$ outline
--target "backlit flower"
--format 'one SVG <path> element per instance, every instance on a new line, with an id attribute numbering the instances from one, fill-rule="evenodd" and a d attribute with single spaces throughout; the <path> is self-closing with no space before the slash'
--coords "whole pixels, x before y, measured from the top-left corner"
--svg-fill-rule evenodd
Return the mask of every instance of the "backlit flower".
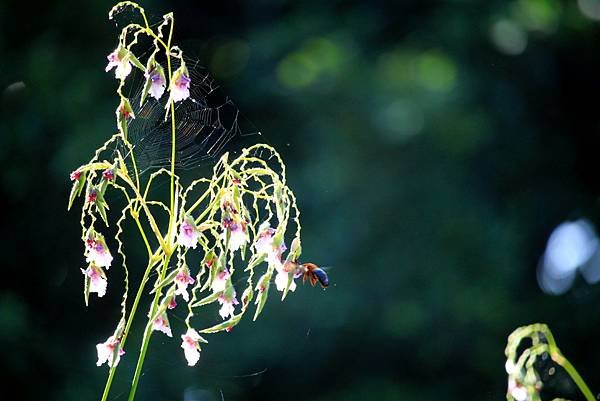
<path id="1" fill-rule="evenodd" d="M 98 357 L 97 366 L 101 366 L 105 362 L 111 367 L 115 366 L 119 363 L 120 358 L 125 352 L 120 346 L 120 340 L 115 338 L 114 336 L 110 336 L 105 343 L 101 343 L 96 345 Z"/>
<path id="2" fill-rule="evenodd" d="M 76 170 L 70 173 L 70 180 L 73 181 L 79 180 L 81 176 L 82 172 L 78 170 Z"/>
<path id="3" fill-rule="evenodd" d="M 229 297 L 223 294 L 219 296 L 218 301 L 221 306 L 219 313 L 222 318 L 225 319 L 228 317 L 233 317 L 235 310 L 235 305 L 239 304 L 235 296 L 235 291 L 233 291 L 232 295 Z"/>
<path id="4" fill-rule="evenodd" d="M 112 262 L 113 258 L 104 241 L 101 235 L 97 234 L 89 237 L 86 241 L 86 261 L 95 263 L 97 266 L 109 268 Z"/>
<path id="5" fill-rule="evenodd" d="M 175 277 L 175 284 L 178 285 L 174 295 L 181 295 L 185 301 L 189 301 L 189 295 L 187 291 L 188 284 L 192 284 L 196 281 L 190 276 L 188 267 L 183 266 Z"/>
<path id="6" fill-rule="evenodd" d="M 275 229 L 271 228 L 268 222 L 264 222 L 258 229 L 256 241 L 254 245 L 257 254 L 266 254 L 268 263 L 276 265 L 281 263 L 281 255 L 287 248 L 283 242 L 280 246 L 275 246 L 274 241 Z"/>
<path id="7" fill-rule="evenodd" d="M 178 102 L 187 98 L 190 96 L 189 88 L 191 80 L 186 67 L 182 65 L 173 75 L 173 76 L 170 88 L 171 98 L 174 102 Z"/>
<path id="8" fill-rule="evenodd" d="M 169 337 L 172 337 L 172 334 L 170 326 L 166 312 L 164 312 L 156 318 L 153 322 L 152 325 L 152 329 L 155 330 L 160 331 L 164 333 Z"/>
<path id="9" fill-rule="evenodd" d="M 120 47 L 115 50 L 107 56 L 108 63 L 105 69 L 106 72 L 110 71 L 113 68 L 115 68 L 115 77 L 122 80 L 130 74 L 132 70 L 131 64 L 127 56 L 127 50 Z"/>
<path id="10" fill-rule="evenodd" d="M 276 276 L 275 281 L 276 286 L 279 291 L 284 291 L 287 286 L 291 276 L 291 283 L 290 281 L 289 291 L 295 291 L 297 285 L 294 280 L 300 275 L 295 271 L 296 264 L 292 262 L 287 262 L 283 264 L 281 263 L 276 264 L 275 268 L 277 272 Z"/>
<path id="11" fill-rule="evenodd" d="M 103 171 L 102 176 L 104 180 L 108 181 L 112 181 L 114 178 L 114 173 L 112 169 L 107 169 Z"/>
<path id="12" fill-rule="evenodd" d="M 145 73 L 146 79 L 150 81 L 149 94 L 157 100 L 161 98 L 165 90 L 166 80 L 163 69 L 158 63 L 154 63 L 150 69 Z"/>
<path id="13" fill-rule="evenodd" d="M 95 264 L 91 263 L 89 267 L 85 270 L 81 269 L 82 273 L 89 278 L 89 293 L 97 293 L 98 297 L 102 297 L 105 295 L 107 287 L 107 281 L 106 276 L 103 270 Z"/>
<path id="14" fill-rule="evenodd" d="M 178 242 L 181 245 L 187 247 L 196 248 L 197 243 L 198 241 L 199 233 L 197 229 L 194 224 L 192 219 L 185 219 L 180 225 L 179 229 Z"/>
<path id="15" fill-rule="evenodd" d="M 198 361 L 200 357 L 199 346 L 198 342 L 199 342 L 201 338 L 199 334 L 193 329 L 189 328 L 185 334 L 181 336 L 182 340 L 181 348 L 185 349 L 184 350 L 185 356 L 189 366 L 194 366 Z"/>
<path id="16" fill-rule="evenodd" d="M 225 242 L 227 239 L 227 234 L 229 234 L 229 243 L 228 247 L 230 251 L 235 252 L 243 245 L 248 241 L 248 237 L 245 231 L 245 223 L 243 222 L 238 223 L 230 218 L 225 218 L 223 221 L 223 231 L 221 234 L 221 239 Z"/>
<path id="17" fill-rule="evenodd" d="M 230 277 L 230 272 L 226 269 L 225 269 L 218 272 L 212 282 L 211 287 L 214 293 L 221 292 L 225 290 L 227 282 Z"/>

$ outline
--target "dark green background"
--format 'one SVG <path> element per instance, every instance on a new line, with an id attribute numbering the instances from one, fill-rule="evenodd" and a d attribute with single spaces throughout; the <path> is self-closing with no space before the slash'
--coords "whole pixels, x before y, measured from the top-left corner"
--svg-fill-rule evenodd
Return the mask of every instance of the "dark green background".
<path id="1" fill-rule="evenodd" d="M 153 336 L 138 400 L 219 400 L 261 400 L 502 400 L 506 389 L 503 352 L 507 335 L 519 325 L 541 321 L 550 324 L 561 346 L 593 388 L 600 390 L 598 341 L 600 289 L 578 279 L 570 293 L 557 297 L 546 295 L 537 286 L 535 269 L 551 230 L 564 219 L 585 217 L 598 222 L 600 26 L 580 12 L 576 1 L 304 1 L 265 0 L 253 2 L 149 1 L 142 3 L 154 20 L 169 10 L 175 11 L 177 42 L 208 67 L 244 113 L 282 153 L 303 214 L 304 256 L 328 267 L 332 286 L 325 291 L 303 285 L 283 303 L 272 297 L 258 322 L 243 321 L 232 333 L 211 336 L 197 367 L 187 368 L 178 341 L 183 324 L 173 317 L 175 339 Z M 22 400 L 99 400 L 107 369 L 96 367 L 95 345 L 110 334 L 119 315 L 117 287 L 85 309 L 82 294 L 82 248 L 77 211 L 66 213 L 70 171 L 80 164 L 114 131 L 115 79 L 103 71 L 107 55 L 116 45 L 117 30 L 106 18 L 110 2 L 44 2 L 0 1 L 0 83 L 2 90 L 0 122 L 0 220 L 2 224 L 0 287 L 0 381 L 4 393 L 14 389 Z M 110 399 L 125 400 L 137 347 L 130 342 Z M 503 54 L 492 40 L 493 27 L 514 40 L 528 40 L 520 55 Z M 574 399 L 581 398 L 559 371 L 548 387 Z M 142 261 L 129 267 L 139 276 Z M 118 266 L 109 271 L 118 278 Z"/>

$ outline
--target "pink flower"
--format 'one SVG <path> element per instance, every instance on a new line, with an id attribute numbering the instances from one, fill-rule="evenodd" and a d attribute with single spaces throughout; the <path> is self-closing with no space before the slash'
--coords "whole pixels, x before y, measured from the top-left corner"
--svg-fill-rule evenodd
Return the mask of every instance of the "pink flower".
<path id="1" fill-rule="evenodd" d="M 132 67 L 130 62 L 127 56 L 127 50 L 122 48 L 118 48 L 108 55 L 107 58 L 109 62 L 105 69 L 106 72 L 110 71 L 113 68 L 115 68 L 115 77 L 121 80 L 125 79 L 130 73 L 132 71 Z"/>
<path id="2" fill-rule="evenodd" d="M 79 180 L 81 176 L 82 172 L 77 170 L 70 173 L 70 180 L 73 181 Z"/>
<path id="3" fill-rule="evenodd" d="M 195 280 L 190 276 L 188 267 L 183 267 L 178 273 L 175 277 L 175 284 L 178 285 L 174 295 L 182 295 L 185 301 L 189 301 L 189 295 L 187 291 L 187 286 L 190 284 L 194 284 Z"/>
<path id="4" fill-rule="evenodd" d="M 104 180 L 105 179 L 107 181 L 112 181 L 114 178 L 114 174 L 113 170 L 109 169 L 105 169 L 102 174 Z"/>
<path id="5" fill-rule="evenodd" d="M 87 198 L 87 202 L 90 203 L 95 203 L 97 199 L 97 192 L 96 190 L 92 188 L 89 192 Z"/>
<path id="6" fill-rule="evenodd" d="M 281 257 L 283 253 L 287 248 L 285 244 L 283 243 L 278 247 L 274 245 L 273 237 L 276 231 L 275 229 L 271 228 L 268 222 L 264 222 L 259 228 L 257 235 L 258 237 L 254 245 L 257 254 L 266 254 L 268 263 L 274 265 L 281 264 Z"/>
<path id="7" fill-rule="evenodd" d="M 108 338 L 106 342 L 102 343 L 96 345 L 98 357 L 97 366 L 101 366 L 105 362 L 111 367 L 115 366 L 119 363 L 120 358 L 125 352 L 120 346 L 120 340 L 115 338 L 114 334 Z"/>
<path id="8" fill-rule="evenodd" d="M 220 316 L 225 320 L 228 317 L 234 317 L 235 307 L 234 305 L 238 305 L 239 303 L 235 297 L 235 291 L 233 291 L 232 297 L 228 297 L 223 294 L 219 296 L 218 301 L 221 305 L 219 312 Z"/>
<path id="9" fill-rule="evenodd" d="M 200 357 L 199 346 L 198 342 L 199 342 L 201 338 L 199 334 L 193 329 L 189 328 L 185 334 L 181 336 L 182 340 L 181 348 L 184 348 L 185 357 L 187 360 L 189 366 L 194 366 L 198 361 Z"/>
<path id="10" fill-rule="evenodd" d="M 226 269 L 218 272 L 213 280 L 212 285 L 211 283 L 211 288 L 213 291 L 213 293 L 221 292 L 225 290 L 227 282 L 230 277 L 230 272 Z"/>
<path id="11" fill-rule="evenodd" d="M 185 219 L 180 225 L 179 229 L 178 242 L 181 245 L 187 247 L 196 248 L 198 240 L 199 234 L 194 224 L 192 219 Z"/>
<path id="12" fill-rule="evenodd" d="M 221 239 L 225 242 L 227 238 L 227 234 L 229 231 L 229 244 L 228 246 L 230 251 L 235 252 L 248 241 L 248 237 L 245 231 L 245 223 L 243 222 L 238 223 L 234 221 L 230 218 L 225 218 L 223 221 L 223 226 L 224 230 L 221 234 Z"/>
<path id="13" fill-rule="evenodd" d="M 187 70 L 184 66 L 174 73 L 172 82 L 170 90 L 171 92 L 171 97 L 174 102 L 177 102 L 186 99 L 190 96 L 189 88 L 191 80 L 188 74 Z"/>
<path id="14" fill-rule="evenodd" d="M 86 261 L 91 263 L 95 263 L 97 266 L 109 268 L 112 262 L 113 258 L 104 241 L 101 235 L 97 234 L 93 237 L 89 237 L 86 241 Z"/>
<path id="15" fill-rule="evenodd" d="M 81 269 L 82 273 L 90 279 L 89 286 L 89 293 L 97 293 L 98 297 L 102 297 L 105 295 L 107 287 L 107 280 L 104 271 L 93 263 L 91 263 L 89 267 L 85 270 Z"/>
<path id="16" fill-rule="evenodd" d="M 167 308 L 171 310 L 174 309 L 177 305 L 177 303 L 174 295 L 170 300 L 167 306 Z"/>
<path id="17" fill-rule="evenodd" d="M 172 337 L 172 334 L 170 326 L 166 312 L 164 312 L 154 320 L 152 325 L 152 329 L 155 330 L 160 331 L 164 333 L 169 337 Z"/>

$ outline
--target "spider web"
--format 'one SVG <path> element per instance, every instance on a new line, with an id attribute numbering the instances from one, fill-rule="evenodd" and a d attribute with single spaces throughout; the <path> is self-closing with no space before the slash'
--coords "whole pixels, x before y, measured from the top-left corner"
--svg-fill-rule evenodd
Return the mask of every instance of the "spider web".
<path id="1" fill-rule="evenodd" d="M 188 170 L 205 165 L 213 161 L 226 151 L 232 150 L 236 138 L 260 135 L 252 123 L 242 116 L 234 102 L 227 96 L 222 93 L 218 85 L 205 68 L 197 62 L 185 61 L 191 78 L 190 97 L 176 104 L 175 109 L 176 135 L 175 169 Z M 129 121 L 127 138 L 133 147 L 133 152 L 140 174 L 171 165 L 172 138 L 170 114 L 165 121 L 165 106 L 168 99 L 168 91 L 158 100 L 148 96 L 141 108 L 140 103 L 144 83 L 142 80 L 131 89 L 136 94 L 130 100 L 136 118 Z M 128 152 L 121 149 L 124 154 Z"/>

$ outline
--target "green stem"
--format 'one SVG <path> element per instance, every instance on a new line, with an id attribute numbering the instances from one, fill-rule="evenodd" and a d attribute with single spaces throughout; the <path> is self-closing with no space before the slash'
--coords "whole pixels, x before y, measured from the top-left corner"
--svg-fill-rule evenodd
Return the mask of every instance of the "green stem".
<path id="1" fill-rule="evenodd" d="M 552 352 L 552 359 L 564 369 L 575 383 L 581 392 L 585 397 L 587 401 L 596 401 L 596 399 L 591 391 L 581 376 L 574 367 L 559 351 Z"/>
<path id="2" fill-rule="evenodd" d="M 150 339 L 152 334 L 152 320 L 157 310 L 159 301 L 162 294 L 162 289 L 158 289 L 155 294 L 151 307 L 150 317 L 146 326 L 142 344 L 133 379 L 128 401 L 132 401 L 134 400 L 141 373 Z M 161 282 L 164 280 L 171 255 L 165 255 L 164 263 L 157 282 Z"/>
<path id="3" fill-rule="evenodd" d="M 123 336 L 121 340 L 121 347 L 124 347 L 130 330 L 131 325 L 135 316 L 139 302 L 143 293 L 144 288 L 150 273 L 154 264 L 153 262 L 154 258 L 151 258 L 149 261 L 140 285 L 136 294 L 129 317 L 127 321 Z M 112 384 L 113 378 L 115 374 L 117 365 L 110 368 L 109 374 L 102 397 L 102 401 L 106 401 Z"/>

